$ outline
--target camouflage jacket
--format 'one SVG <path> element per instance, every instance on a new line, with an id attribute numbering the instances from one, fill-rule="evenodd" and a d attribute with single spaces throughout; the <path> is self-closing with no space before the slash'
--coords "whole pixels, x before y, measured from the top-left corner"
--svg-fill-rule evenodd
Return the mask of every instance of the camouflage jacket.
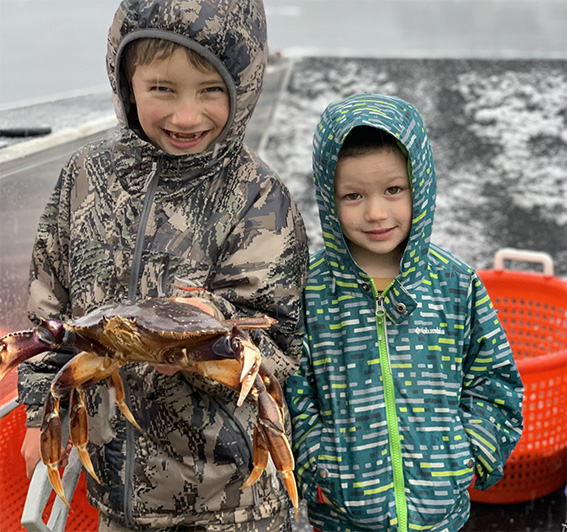
<path id="1" fill-rule="evenodd" d="M 110 30 L 107 64 L 120 126 L 111 135 L 83 147 L 64 168 L 41 220 L 32 258 L 29 307 L 30 317 L 74 318 L 109 302 L 176 294 L 176 284 L 206 287 L 206 296 L 227 316 L 267 314 L 278 320 L 276 327 L 253 333 L 268 366 L 282 381 L 297 369 L 302 339 L 300 296 L 305 282 L 308 257 L 304 225 L 292 199 L 277 175 L 243 144 L 244 130 L 260 94 L 266 59 L 265 16 L 260 0 L 204 2 L 186 0 L 150 1 L 122 1 Z M 169 378 L 145 364 L 129 364 L 121 369 L 130 407 L 143 431 L 136 430 L 117 410 L 106 385 L 98 383 L 88 389 L 90 452 L 101 485 L 88 478 L 89 499 L 102 513 L 130 528 L 236 523 L 268 518 L 287 508 L 288 498 L 279 478 L 266 473 L 251 489 L 239 490 L 252 469 L 252 435 L 257 411 L 252 403 L 236 408 L 236 394 L 198 375 L 181 372 Z M 173 39 L 198 51 L 214 63 L 225 79 L 231 97 L 231 116 L 215 145 L 201 154 L 178 157 L 166 154 L 146 141 L 136 130 L 129 107 L 128 83 L 121 79 L 121 59 L 126 46 L 133 38 L 154 37 Z M 47 355 L 40 363 L 21 365 L 19 384 L 20 399 L 28 408 L 28 426 L 39 426 L 43 400 L 54 374 L 73 354 L 60 353 Z"/>

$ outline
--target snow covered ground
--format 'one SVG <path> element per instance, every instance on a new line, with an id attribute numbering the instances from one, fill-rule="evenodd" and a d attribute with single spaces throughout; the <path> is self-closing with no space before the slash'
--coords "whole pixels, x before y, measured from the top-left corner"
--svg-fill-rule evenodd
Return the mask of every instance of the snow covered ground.
<path id="1" fill-rule="evenodd" d="M 506 247 L 548 252 L 554 260 L 557 274 L 567 276 L 567 135 L 566 124 L 567 102 L 567 74 L 565 60 L 512 60 L 508 61 L 320 58 L 303 58 L 295 63 L 287 88 L 283 93 L 272 120 L 262 155 L 280 173 L 298 202 L 307 226 L 312 251 L 320 247 L 322 242 L 311 177 L 311 149 L 313 132 L 320 114 L 331 101 L 358 92 L 378 92 L 397 95 L 414 104 L 423 115 L 433 147 L 438 178 L 438 197 L 433 241 L 455 253 L 477 269 L 491 268 L 495 250 Z"/>

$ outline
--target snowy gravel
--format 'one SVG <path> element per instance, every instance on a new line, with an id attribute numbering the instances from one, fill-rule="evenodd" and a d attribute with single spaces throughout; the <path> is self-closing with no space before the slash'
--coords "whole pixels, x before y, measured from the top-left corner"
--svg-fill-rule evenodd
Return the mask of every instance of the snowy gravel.
<path id="1" fill-rule="evenodd" d="M 416 105 L 426 122 L 433 147 L 438 178 L 438 198 L 433 240 L 453 252 L 478 269 L 490 268 L 495 250 L 506 247 L 548 252 L 553 257 L 557 274 L 567 276 L 567 213 L 564 206 L 567 198 L 567 132 L 565 126 L 567 107 L 567 74 L 565 61 L 398 60 L 331 58 L 304 58 L 295 63 L 287 90 L 283 93 L 270 126 L 268 141 L 262 155 L 280 173 L 298 202 L 305 219 L 312 252 L 322 244 L 311 178 L 311 149 L 313 132 L 320 114 L 329 102 L 357 92 L 378 92 L 397 95 Z"/>

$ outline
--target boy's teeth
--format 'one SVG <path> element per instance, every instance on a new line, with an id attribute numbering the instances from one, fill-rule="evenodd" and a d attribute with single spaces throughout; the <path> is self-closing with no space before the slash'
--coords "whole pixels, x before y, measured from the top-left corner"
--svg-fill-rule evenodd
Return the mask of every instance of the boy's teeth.
<path id="1" fill-rule="evenodd" d="M 202 133 L 184 134 L 177 133 L 170 131 L 169 134 L 174 138 L 178 140 L 194 140 L 200 137 Z"/>

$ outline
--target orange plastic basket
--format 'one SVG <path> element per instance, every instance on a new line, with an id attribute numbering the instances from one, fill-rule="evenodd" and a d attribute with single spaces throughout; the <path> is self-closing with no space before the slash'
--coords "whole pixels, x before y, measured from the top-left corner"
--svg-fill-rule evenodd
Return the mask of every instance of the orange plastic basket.
<path id="1" fill-rule="evenodd" d="M 25 532 L 25 528 L 20 523 L 29 484 L 25 470 L 25 463 L 20 453 L 20 449 L 25 433 L 25 410 L 23 406 L 19 406 L 0 419 L 0 482 L 0 532 Z M 68 532 L 94 532 L 98 530 L 98 511 L 88 503 L 86 496 L 86 483 L 82 472 L 71 505 L 65 529 Z M 55 495 L 52 493 L 51 497 L 43 514 L 43 521 L 47 522 Z"/>
<path id="2" fill-rule="evenodd" d="M 549 269 L 542 274 L 495 269 L 480 271 L 479 275 L 486 287 L 509 339 L 525 389 L 523 406 L 524 430 L 521 438 L 504 468 L 504 476 L 497 484 L 485 491 L 471 489 L 472 501 L 487 503 L 516 503 L 537 499 L 557 490 L 567 483 L 567 283 L 555 277 Z M 525 251 L 516 256 L 510 252 L 516 250 L 502 250 L 501 258 L 529 258 Z M 500 265 L 495 259 L 495 266 Z"/>

